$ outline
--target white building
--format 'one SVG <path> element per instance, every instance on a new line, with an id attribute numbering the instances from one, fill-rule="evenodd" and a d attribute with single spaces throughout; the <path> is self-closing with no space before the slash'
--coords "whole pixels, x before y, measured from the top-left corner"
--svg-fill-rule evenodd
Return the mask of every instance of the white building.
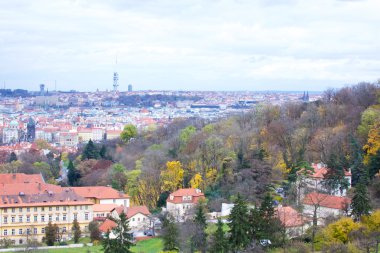
<path id="1" fill-rule="evenodd" d="M 189 216 L 191 216 L 191 214 L 193 207 L 197 204 L 199 200 L 204 198 L 204 194 L 198 189 L 191 188 L 187 188 L 185 189 L 180 189 L 170 194 L 167 200 L 167 211 L 178 221 L 183 221 Z"/>
<path id="2" fill-rule="evenodd" d="M 18 142 L 19 138 L 19 134 L 18 130 L 19 126 L 18 122 L 14 120 L 15 121 L 11 121 L 9 125 L 3 129 L 3 140 L 2 138 L 3 143 L 14 143 Z"/>

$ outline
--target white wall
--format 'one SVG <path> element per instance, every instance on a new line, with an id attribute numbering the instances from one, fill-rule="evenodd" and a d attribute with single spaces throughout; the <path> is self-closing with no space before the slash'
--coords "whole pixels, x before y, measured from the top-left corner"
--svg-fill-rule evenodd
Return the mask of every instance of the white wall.
<path id="1" fill-rule="evenodd" d="M 129 207 L 130 206 L 130 202 L 128 198 L 123 198 L 125 199 L 102 199 L 100 200 L 100 204 L 115 204 L 120 206 L 122 205 L 126 207 Z"/>

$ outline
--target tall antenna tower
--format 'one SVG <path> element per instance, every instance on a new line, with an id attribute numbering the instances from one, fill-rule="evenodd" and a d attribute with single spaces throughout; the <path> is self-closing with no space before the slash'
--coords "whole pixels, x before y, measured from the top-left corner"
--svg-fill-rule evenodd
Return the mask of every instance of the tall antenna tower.
<path id="1" fill-rule="evenodd" d="M 119 78 L 118 72 L 115 71 L 113 75 L 113 91 L 116 92 L 117 92 L 118 86 L 119 86 L 118 82 Z M 117 56 L 116 58 L 116 62 L 115 62 L 117 66 Z"/>

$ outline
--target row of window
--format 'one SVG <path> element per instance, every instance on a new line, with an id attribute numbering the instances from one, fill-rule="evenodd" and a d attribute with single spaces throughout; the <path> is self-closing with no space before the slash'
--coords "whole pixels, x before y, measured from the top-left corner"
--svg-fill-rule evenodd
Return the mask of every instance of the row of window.
<path id="1" fill-rule="evenodd" d="M 28 228 L 24 230 L 22 229 L 18 229 L 18 235 L 24 235 L 22 234 L 30 235 L 32 231 L 34 233 L 32 234 L 37 234 L 38 232 L 37 228 L 33 228 L 33 230 L 29 228 Z M 10 235 L 16 235 L 16 229 L 11 229 L 10 231 Z M 66 233 L 66 227 L 62 227 L 62 229 L 59 228 L 60 232 Z M 8 230 L 6 229 L 4 229 L 3 234 L 5 236 L 9 235 L 8 234 Z M 41 228 L 41 233 L 44 234 L 45 232 L 45 228 Z"/>
<path id="2" fill-rule="evenodd" d="M 47 220 L 45 220 L 45 215 L 41 215 L 40 220 L 40 222 L 50 221 L 51 223 L 53 220 L 53 215 L 49 215 L 47 216 Z M 18 222 L 20 223 L 24 222 L 23 217 L 24 216 L 18 216 Z M 38 215 L 34 215 L 33 218 L 33 222 L 38 222 Z M 55 215 L 55 221 L 60 221 L 61 219 L 59 214 L 57 215 Z M 67 221 L 67 216 L 68 215 L 64 214 L 62 216 L 62 221 Z M 16 221 L 16 216 L 12 216 L 11 219 L 11 223 L 15 223 Z M 27 223 L 31 222 L 31 216 L 26 216 L 26 221 Z M 85 220 L 89 220 L 89 213 L 85 213 Z M 4 217 L 3 220 L 4 223 L 8 223 L 8 217 Z M 74 220 L 78 218 L 77 213 L 74 213 L 73 216 Z"/>
<path id="3" fill-rule="evenodd" d="M 18 209 L 18 212 L 23 212 L 24 209 L 26 209 L 26 212 L 31 212 L 32 208 L 36 213 L 38 211 L 38 207 L 29 208 L 31 207 L 29 207 L 25 208 L 19 207 L 21 208 L 9 208 L 13 214 L 14 213 L 16 212 L 16 209 Z M 55 209 L 55 211 L 59 211 L 61 207 L 64 212 L 65 210 L 66 212 L 67 208 L 66 206 L 56 206 Z M 88 210 L 88 206 L 87 205 L 85 206 L 79 206 L 79 210 Z M 53 207 L 51 205 L 50 207 L 46 207 L 46 209 L 48 209 L 48 211 L 53 211 Z M 4 208 L 3 211 L 4 213 L 8 213 L 8 208 Z M 45 208 L 45 207 L 40 207 L 40 211 L 45 211 Z M 78 206 L 74 206 L 74 210 L 78 210 Z"/>

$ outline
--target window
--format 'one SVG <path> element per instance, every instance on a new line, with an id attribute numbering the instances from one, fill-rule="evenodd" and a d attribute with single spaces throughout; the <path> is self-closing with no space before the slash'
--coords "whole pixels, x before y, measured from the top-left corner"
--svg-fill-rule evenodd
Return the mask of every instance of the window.
<path id="1" fill-rule="evenodd" d="M 63 209 L 63 211 L 66 211 L 66 206 L 64 206 Z"/>
<path id="2" fill-rule="evenodd" d="M 15 235 L 15 229 L 12 229 L 11 232 L 12 235 Z"/>
<path id="3" fill-rule="evenodd" d="M 28 206 L 27 211 L 28 212 L 30 212 L 30 208 Z"/>
<path id="4" fill-rule="evenodd" d="M 49 211 L 52 211 L 52 207 L 49 207 Z"/>
<path id="5" fill-rule="evenodd" d="M 57 206 L 56 209 L 56 211 L 59 211 L 59 206 Z"/>
<path id="6" fill-rule="evenodd" d="M 45 220 L 45 219 L 44 215 L 41 215 L 41 222 L 44 222 Z"/>
<path id="7" fill-rule="evenodd" d="M 63 214 L 63 219 L 62 217 L 63 221 L 66 221 L 66 214 Z"/>
<path id="8" fill-rule="evenodd" d="M 144 216 L 143 221 L 145 221 L 145 217 Z"/>
<path id="9" fill-rule="evenodd" d="M 34 228 L 33 231 L 34 234 L 37 234 L 37 228 Z"/>
<path id="10" fill-rule="evenodd" d="M 21 239 L 19 239 L 19 244 L 23 244 L 23 240 Z"/>
<path id="11" fill-rule="evenodd" d="M 74 206 L 74 210 L 77 210 L 77 206 Z"/>
<path id="12" fill-rule="evenodd" d="M 132 218 L 132 221 L 135 221 L 135 218 Z"/>
<path id="13" fill-rule="evenodd" d="M 27 216 L 27 221 L 29 224 L 30 220 L 30 216 Z"/>
<path id="14" fill-rule="evenodd" d="M 52 215 L 49 215 L 49 220 L 51 223 L 52 219 Z"/>
<path id="15" fill-rule="evenodd" d="M 44 207 L 41 207 L 41 211 L 44 211 Z"/>
<path id="16" fill-rule="evenodd" d="M 19 212 L 22 212 L 22 208 L 19 208 Z"/>
<path id="17" fill-rule="evenodd" d="M 88 210 L 88 206 L 85 206 L 85 210 Z"/>
<path id="18" fill-rule="evenodd" d="M 138 221 L 140 221 L 140 218 L 138 218 Z"/>
<path id="19" fill-rule="evenodd" d="M 30 233 L 30 228 L 27 228 L 26 232 L 28 236 Z"/>
<path id="20" fill-rule="evenodd" d="M 77 220 L 77 213 L 74 214 L 74 219 Z"/>
<path id="21" fill-rule="evenodd" d="M 7 208 L 4 208 L 4 213 L 7 213 Z"/>
<path id="22" fill-rule="evenodd" d="M 12 216 L 11 220 L 13 224 L 14 222 L 15 224 L 15 216 Z"/>
<path id="23" fill-rule="evenodd" d="M 36 215 L 34 215 L 34 222 L 37 222 L 38 220 L 38 216 Z"/>
<path id="24" fill-rule="evenodd" d="M 87 213 L 85 213 L 85 220 L 88 220 L 89 218 L 89 214 Z"/>
<path id="25" fill-rule="evenodd" d="M 113 203 L 116 203 L 116 201 L 117 200 L 113 199 Z"/>
<path id="26" fill-rule="evenodd" d="M 19 229 L 19 235 L 22 235 L 23 231 L 22 229 Z"/>
<path id="27" fill-rule="evenodd" d="M 56 215 L 56 221 L 59 221 L 59 215 L 60 214 Z"/>
<path id="28" fill-rule="evenodd" d="M 7 236 L 7 229 L 4 229 L 4 236 Z"/>
<path id="29" fill-rule="evenodd" d="M 34 211 L 37 212 L 37 207 L 34 207 Z"/>
<path id="30" fill-rule="evenodd" d="M 12 208 L 12 213 L 16 212 L 15 211 L 15 208 Z"/>
<path id="31" fill-rule="evenodd" d="M 4 217 L 4 223 L 8 223 L 8 217 Z"/>
<path id="32" fill-rule="evenodd" d="M 66 227 L 63 227 L 62 230 L 63 233 L 67 232 L 66 231 Z"/>
<path id="33" fill-rule="evenodd" d="M 23 221 L 23 216 L 19 216 L 19 222 L 22 223 Z"/>
<path id="34" fill-rule="evenodd" d="M 45 228 L 41 228 L 41 233 L 44 234 L 45 232 Z"/>
<path id="35" fill-rule="evenodd" d="M 80 206 L 80 210 L 82 210 L 82 208 L 84 207 Z"/>

